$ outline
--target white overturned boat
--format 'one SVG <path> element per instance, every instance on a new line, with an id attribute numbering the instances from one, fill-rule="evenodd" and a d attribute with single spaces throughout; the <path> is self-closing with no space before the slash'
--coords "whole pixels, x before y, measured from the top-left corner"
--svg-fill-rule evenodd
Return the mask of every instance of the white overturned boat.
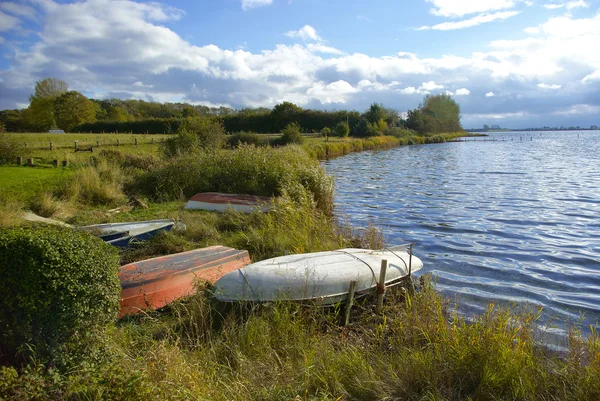
<path id="1" fill-rule="evenodd" d="M 397 284 L 410 273 L 420 270 L 423 266 L 422 260 L 409 254 L 405 245 L 381 250 L 357 249 L 344 249 L 333 251 L 282 256 L 251 264 L 221 277 L 214 285 L 214 292 L 216 299 L 227 302 L 242 301 L 274 301 L 278 300 L 297 301 L 314 301 L 322 305 L 330 305 L 346 299 L 351 281 L 357 281 L 356 290 L 357 295 L 367 292 L 377 286 L 379 278 L 382 259 L 389 261 L 385 279 L 385 286 Z"/>
<path id="2" fill-rule="evenodd" d="M 214 211 L 223 212 L 229 208 L 242 213 L 250 213 L 259 210 L 265 212 L 272 209 L 271 198 L 251 195 L 230 194 L 222 193 L 208 192 L 194 195 L 185 205 L 185 209 Z"/>
<path id="3" fill-rule="evenodd" d="M 149 220 L 149 221 L 114 223 L 99 224 L 79 227 L 78 229 L 88 232 L 101 238 L 107 243 L 118 247 L 125 248 L 134 240 L 140 241 L 149 239 L 156 235 L 159 231 L 169 231 L 175 224 L 174 220 Z"/>

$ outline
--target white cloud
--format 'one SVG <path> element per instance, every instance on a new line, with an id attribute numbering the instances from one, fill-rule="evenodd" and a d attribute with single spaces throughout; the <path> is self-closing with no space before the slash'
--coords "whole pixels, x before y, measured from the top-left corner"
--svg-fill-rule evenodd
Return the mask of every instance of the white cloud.
<path id="1" fill-rule="evenodd" d="M 0 32 L 7 31 L 14 29 L 20 26 L 21 22 L 21 20 L 11 15 L 6 14 L 1 11 L 0 12 Z"/>
<path id="2" fill-rule="evenodd" d="M 491 22 L 499 20 L 504 20 L 519 14 L 519 12 L 515 11 L 508 11 L 504 12 L 500 12 L 489 14 L 481 14 L 471 18 L 465 20 L 449 22 L 446 22 L 431 26 L 422 26 L 416 30 L 440 30 L 444 31 L 449 30 L 454 30 L 467 28 L 479 25 L 485 23 Z"/>
<path id="3" fill-rule="evenodd" d="M 485 97 L 493 97 L 495 96 L 494 92 L 487 92 L 485 95 Z"/>
<path id="4" fill-rule="evenodd" d="M 311 43 L 307 45 L 308 49 L 313 52 L 328 54 L 331 54 L 340 55 L 344 53 L 342 51 L 335 48 L 318 43 Z"/>
<path id="5" fill-rule="evenodd" d="M 588 9 L 589 5 L 586 1 L 582 0 L 574 0 L 566 3 L 553 3 L 545 4 L 542 6 L 548 9 L 559 9 L 565 7 L 570 10 L 571 9 L 582 7 Z"/>
<path id="6" fill-rule="evenodd" d="M 552 89 L 554 90 L 562 88 L 562 85 L 556 84 L 549 84 L 541 83 L 537 85 L 539 88 L 546 89 Z"/>
<path id="7" fill-rule="evenodd" d="M 153 85 L 149 85 L 145 84 L 140 81 L 137 81 L 133 83 L 132 86 L 136 87 L 147 88 L 153 88 Z"/>
<path id="8" fill-rule="evenodd" d="M 600 69 L 599 69 L 590 74 L 589 74 L 582 79 L 582 83 L 586 84 L 589 83 L 599 81 L 600 83 Z"/>
<path id="9" fill-rule="evenodd" d="M 36 20 L 37 18 L 35 10 L 31 7 L 23 4 L 19 4 L 12 2 L 4 2 L 0 4 L 0 9 L 4 10 L 10 14 L 18 16 L 27 18 L 32 20 Z"/>
<path id="10" fill-rule="evenodd" d="M 455 94 L 456 96 L 460 96 L 469 95 L 470 93 L 470 91 L 469 90 L 465 88 L 461 88 L 461 89 L 456 90 Z"/>
<path id="11" fill-rule="evenodd" d="M 359 15 L 355 18 L 357 18 L 357 20 L 363 21 L 371 23 L 373 21 L 368 17 L 363 15 Z"/>
<path id="12" fill-rule="evenodd" d="M 529 34 L 533 34 L 536 35 L 540 33 L 540 29 L 536 27 L 528 27 L 524 29 L 524 33 L 525 32 Z"/>
<path id="13" fill-rule="evenodd" d="M 242 8 L 243 10 L 247 10 L 253 8 L 264 6 L 271 5 L 273 0 L 241 0 Z"/>
<path id="14" fill-rule="evenodd" d="M 430 11 L 433 15 L 454 18 L 477 13 L 483 13 L 513 8 L 516 2 L 515 0 L 426 0 L 427 2 L 432 4 L 434 6 Z"/>
<path id="15" fill-rule="evenodd" d="M 300 29 L 296 31 L 288 31 L 285 35 L 291 38 L 297 38 L 301 39 L 305 41 L 321 41 L 321 38 L 313 27 L 309 25 L 306 25 Z"/>
<path id="16" fill-rule="evenodd" d="M 600 114 L 600 106 L 596 105 L 582 104 L 578 104 L 569 107 L 563 110 L 559 110 L 554 112 L 553 114 L 562 116 L 579 115 L 587 115 L 591 114 L 594 115 Z"/>
<path id="17" fill-rule="evenodd" d="M 540 35 L 530 37 L 521 32 L 522 39 L 491 42 L 483 51 L 461 56 L 420 57 L 415 53 L 399 52 L 394 55 L 376 57 L 358 53 L 346 54 L 315 39 L 319 37 L 316 31 L 306 33 L 312 42 L 284 45 L 253 52 L 240 49 L 224 49 L 210 44 L 195 46 L 161 23 L 166 19 L 176 19 L 180 13 L 155 3 L 122 2 L 118 7 L 107 7 L 99 0 L 63 4 L 53 2 L 39 18 L 41 29 L 38 42 L 15 53 L 8 67 L 0 70 L 0 108 L 11 108 L 26 102 L 36 80 L 49 76 L 67 80 L 72 88 L 99 97 L 136 98 L 161 101 L 186 101 L 198 104 L 226 105 L 234 107 L 269 107 L 286 100 L 304 107 L 340 107 L 362 110 L 375 101 L 400 110 L 414 108 L 423 94 L 442 93 L 451 87 L 457 95 L 468 87 L 469 93 L 503 94 L 483 103 L 479 96 L 462 96 L 459 101 L 465 117 L 473 121 L 479 116 L 495 116 L 508 119 L 530 119 L 539 115 L 559 119 L 553 113 L 579 104 L 599 104 L 600 53 L 593 51 L 600 39 L 600 15 L 581 18 L 563 16 L 551 19 L 540 25 Z M 537 87 L 538 82 L 561 86 L 560 96 L 548 96 L 549 92 Z M 579 106 L 580 113 L 591 110 Z"/>
<path id="18" fill-rule="evenodd" d="M 423 82 L 421 86 L 417 89 L 424 92 L 428 92 L 441 89 L 444 89 L 444 85 L 439 85 L 437 84 L 433 81 L 429 81 L 427 82 Z"/>

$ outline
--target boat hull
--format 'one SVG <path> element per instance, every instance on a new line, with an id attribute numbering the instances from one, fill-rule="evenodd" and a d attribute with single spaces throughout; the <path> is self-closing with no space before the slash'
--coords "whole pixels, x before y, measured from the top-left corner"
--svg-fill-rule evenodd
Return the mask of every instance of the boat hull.
<path id="1" fill-rule="evenodd" d="M 418 257 L 409 255 L 406 251 L 384 250 L 380 251 L 360 249 L 344 249 L 335 251 L 283 256 L 252 264 L 224 276 L 215 283 L 214 292 L 217 299 L 225 302 L 246 301 L 275 301 L 279 300 L 300 301 L 312 301 L 324 305 L 331 305 L 346 299 L 350 282 L 357 281 L 356 290 L 358 294 L 372 290 L 378 284 L 381 261 L 385 259 L 388 263 L 385 285 L 393 285 L 409 275 L 409 265 L 411 272 L 419 271 L 424 264 Z"/>
<path id="2" fill-rule="evenodd" d="M 244 213 L 250 213 L 258 210 L 266 212 L 272 209 L 271 198 L 248 195 L 244 195 L 217 193 L 200 193 L 193 196 L 185 205 L 185 209 L 192 210 L 201 210 L 223 212 L 229 209 Z"/>
<path id="3" fill-rule="evenodd" d="M 175 300 L 196 293 L 196 285 L 199 280 L 211 283 L 215 282 L 223 275 L 247 265 L 251 262 L 247 251 L 221 246 L 210 247 L 141 261 L 122 266 L 119 273 L 122 289 L 119 317 L 137 313 L 144 310 L 160 308 Z"/>
<path id="4" fill-rule="evenodd" d="M 89 232 L 99 237 L 109 244 L 117 247 L 124 248 L 128 247 L 132 241 L 141 241 L 150 239 L 161 231 L 169 231 L 175 224 L 173 220 L 150 220 L 150 221 L 115 223 L 100 224 L 81 227 L 78 229 Z"/>

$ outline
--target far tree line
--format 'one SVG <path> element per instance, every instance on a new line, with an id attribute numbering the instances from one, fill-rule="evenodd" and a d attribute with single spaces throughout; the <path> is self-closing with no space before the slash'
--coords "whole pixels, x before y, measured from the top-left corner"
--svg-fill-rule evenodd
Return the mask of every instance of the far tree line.
<path id="1" fill-rule="evenodd" d="M 45 132 L 51 129 L 62 129 L 67 132 L 92 132 L 177 133 L 188 119 L 203 118 L 219 120 L 228 133 L 240 132 L 273 133 L 282 132 L 285 127 L 292 123 L 298 124 L 304 132 L 322 132 L 329 135 L 365 137 L 380 135 L 394 135 L 401 129 L 412 130 L 422 135 L 461 131 L 460 118 L 460 106 L 448 94 L 426 95 L 417 108 L 408 111 L 405 118 L 396 110 L 374 103 L 364 112 L 341 110 L 332 111 L 304 109 L 290 102 L 283 102 L 272 109 L 262 108 L 237 110 L 224 107 L 217 108 L 185 103 L 162 103 L 139 100 L 104 99 L 89 99 L 80 92 L 69 90 L 67 82 L 54 78 L 47 78 L 36 82 L 28 109 L 0 111 L 0 130 L 8 132 Z"/>

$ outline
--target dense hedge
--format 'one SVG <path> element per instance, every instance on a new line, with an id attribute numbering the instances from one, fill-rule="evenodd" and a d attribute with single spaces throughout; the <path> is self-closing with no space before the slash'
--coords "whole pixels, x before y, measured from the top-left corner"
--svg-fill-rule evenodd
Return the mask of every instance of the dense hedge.
<path id="1" fill-rule="evenodd" d="M 258 133 L 279 133 L 290 123 L 298 123 L 305 132 L 320 132 L 324 127 L 334 128 L 340 122 L 348 121 L 350 127 L 356 125 L 361 117 L 358 111 L 336 111 L 306 110 L 300 109 L 281 116 L 276 113 L 250 114 L 242 112 L 218 117 L 203 117 L 212 119 L 217 118 L 221 120 L 226 131 L 232 133 L 243 131 L 250 131 Z M 152 133 L 157 134 L 168 133 L 176 133 L 186 120 L 177 118 L 169 118 L 165 119 L 149 119 L 134 121 L 119 122 L 115 121 L 101 121 L 79 125 L 73 128 L 72 132 L 92 132 L 96 133 L 105 132 L 117 132 L 122 133 L 131 132 L 135 134 Z"/>
<path id="2" fill-rule="evenodd" d="M 21 352 L 31 349 L 36 357 L 62 366 L 90 356 L 107 324 L 116 318 L 120 296 L 120 284 L 118 279 L 119 259 L 117 250 L 89 234 L 67 228 L 51 226 L 31 226 L 0 229 L 0 350 L 2 357 L 15 362 Z"/>
<path id="3" fill-rule="evenodd" d="M 98 121 L 93 123 L 89 123 L 76 126 L 72 129 L 72 132 L 112 133 L 116 132 L 121 133 L 126 133 L 131 132 L 135 134 L 143 134 L 147 133 L 154 134 L 169 134 L 176 133 L 185 121 L 185 119 L 171 118 L 165 119 L 149 119 L 134 121 L 119 122 L 117 121 Z"/>

